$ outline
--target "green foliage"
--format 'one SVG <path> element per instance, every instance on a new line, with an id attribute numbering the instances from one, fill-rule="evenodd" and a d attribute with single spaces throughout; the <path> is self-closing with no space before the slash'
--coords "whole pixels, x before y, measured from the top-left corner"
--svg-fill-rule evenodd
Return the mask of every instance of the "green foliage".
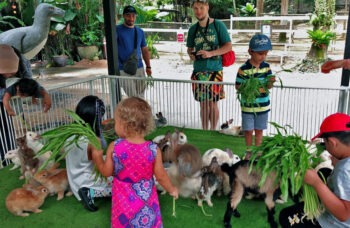
<path id="1" fill-rule="evenodd" d="M 153 34 L 155 35 L 151 35 L 147 36 L 146 41 L 148 49 L 150 53 L 151 59 L 156 58 L 157 58 L 158 60 L 159 56 L 158 52 L 155 46 L 153 45 L 156 43 L 158 43 L 160 38 L 159 38 L 158 34 Z"/>
<path id="2" fill-rule="evenodd" d="M 81 43 L 85 46 L 90 46 L 94 45 L 99 46 L 101 45 L 101 32 L 98 30 L 94 29 L 94 24 L 91 24 L 87 26 L 86 30 L 81 32 L 80 35 L 79 39 Z"/>
<path id="3" fill-rule="evenodd" d="M 16 22 L 22 26 L 25 26 L 24 22 L 16 17 L 14 16 L 1 16 L 0 14 L 0 25 L 10 26 L 11 28 L 15 28 L 16 27 L 12 24 L 14 21 Z M 1 10 L 5 7 L 6 7 L 8 3 L 7 1 L 4 1 L 0 2 L 0 10 Z"/>
<path id="4" fill-rule="evenodd" d="M 253 107 L 256 103 L 256 99 L 261 93 L 260 89 L 261 90 L 265 91 L 265 93 L 269 94 L 269 90 L 268 87 L 272 84 L 269 84 L 273 82 L 270 80 L 275 80 L 275 75 L 271 75 L 267 76 L 262 82 L 258 77 L 254 77 L 254 74 L 252 74 L 247 76 L 247 79 L 244 80 L 239 87 L 237 91 L 237 96 L 238 100 L 242 103 L 243 102 L 247 105 Z"/>
<path id="5" fill-rule="evenodd" d="M 37 153 L 39 156 L 51 150 L 52 154 L 50 157 L 40 168 L 44 168 L 48 162 L 52 160 L 56 162 L 64 159 L 66 155 L 69 151 L 65 151 L 63 154 L 59 154 L 63 148 L 67 148 L 71 145 L 75 144 L 79 146 L 78 144 L 80 137 L 86 137 L 87 141 L 97 149 L 101 149 L 100 143 L 95 133 L 89 124 L 86 124 L 84 120 L 83 120 L 76 114 L 73 111 L 67 110 L 66 111 L 74 122 L 54 128 L 42 134 L 41 137 L 46 141 L 43 148 Z M 56 156 L 58 158 L 56 161 Z"/>
<path id="6" fill-rule="evenodd" d="M 104 30 L 103 24 L 104 20 L 103 16 L 99 15 L 99 1 L 95 0 L 78 0 L 74 7 L 74 11 L 77 15 L 71 25 L 71 31 L 73 39 L 77 45 L 89 46 L 93 45 L 100 46 L 102 43 L 102 38 L 104 33 L 103 28 Z"/>
<path id="7" fill-rule="evenodd" d="M 281 1 L 271 0 L 264 0 L 264 12 L 279 14 L 280 14 L 281 10 Z"/>
<path id="8" fill-rule="evenodd" d="M 246 5 L 240 5 L 240 12 L 242 15 L 243 16 L 249 17 L 250 16 L 255 16 L 256 14 L 256 9 L 254 5 L 254 4 L 247 2 Z"/>
<path id="9" fill-rule="evenodd" d="M 141 7 L 135 7 L 137 12 L 136 22 L 134 23 L 139 24 L 147 23 L 148 21 L 152 21 L 156 19 L 156 16 L 158 12 L 159 11 L 155 9 L 153 10 L 149 10 L 147 11 L 145 10 Z"/>
<path id="10" fill-rule="evenodd" d="M 315 10 L 310 19 L 310 23 L 314 26 L 314 30 L 320 29 L 325 30 L 329 30 L 331 25 L 334 23 L 333 18 L 335 14 L 335 0 L 316 0 L 315 3 Z"/>
<path id="11" fill-rule="evenodd" d="M 309 30 L 307 31 L 310 39 L 312 40 L 313 45 L 321 48 L 323 46 L 328 46 L 331 40 L 333 40 L 336 38 L 336 34 L 334 32 L 328 31 L 324 31 L 317 29 L 319 30 Z"/>
<path id="12" fill-rule="evenodd" d="M 312 187 L 304 184 L 303 181 L 305 174 L 307 170 L 315 167 L 320 161 L 319 155 L 322 152 L 316 148 L 312 148 L 310 144 L 307 144 L 307 140 L 303 139 L 295 133 L 289 134 L 287 128 L 291 126 L 283 127 L 274 122 L 270 123 L 276 128 L 277 134 L 271 137 L 265 137 L 260 146 L 254 147 L 252 151 L 253 155 L 250 161 L 250 171 L 254 168 L 261 170 L 262 176 L 261 180 L 259 184 L 265 183 L 267 177 L 273 173 L 276 175 L 276 179 L 279 183 L 284 200 L 288 198 L 290 191 L 292 195 L 296 195 L 303 187 L 304 193 L 302 199 L 305 203 L 304 211 L 306 209 L 305 214 L 308 219 L 313 219 L 320 215 L 321 205 L 316 192 Z"/>
<path id="13" fill-rule="evenodd" d="M 10 16 L 0 16 L 0 24 L 4 25 L 8 25 L 13 28 L 15 28 L 13 24 L 12 25 L 11 21 L 15 21 L 19 23 L 22 26 L 26 26 L 23 21 L 17 18 L 18 17 Z"/>

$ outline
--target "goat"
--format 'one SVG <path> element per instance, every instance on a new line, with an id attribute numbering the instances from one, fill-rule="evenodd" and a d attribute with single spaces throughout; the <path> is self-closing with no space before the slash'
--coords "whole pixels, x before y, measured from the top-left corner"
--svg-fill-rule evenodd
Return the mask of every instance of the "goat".
<path id="1" fill-rule="evenodd" d="M 241 200 L 245 191 L 246 190 L 250 191 L 254 191 L 260 194 L 264 194 L 265 198 L 265 203 L 267 207 L 267 219 L 271 227 L 273 228 L 277 227 L 277 223 L 274 219 L 275 210 L 274 193 L 280 187 L 276 181 L 276 177 L 275 173 L 272 173 L 267 177 L 265 182 L 260 186 L 259 185 L 262 176 L 259 170 L 253 169 L 249 174 L 249 161 L 245 160 L 241 160 L 232 166 L 230 166 L 226 163 L 221 166 L 222 171 L 226 172 L 229 175 L 232 192 L 228 203 L 224 217 L 224 224 L 225 228 L 231 228 L 231 219 L 232 215 L 236 217 L 240 217 L 240 213 L 238 212 L 237 207 Z"/>

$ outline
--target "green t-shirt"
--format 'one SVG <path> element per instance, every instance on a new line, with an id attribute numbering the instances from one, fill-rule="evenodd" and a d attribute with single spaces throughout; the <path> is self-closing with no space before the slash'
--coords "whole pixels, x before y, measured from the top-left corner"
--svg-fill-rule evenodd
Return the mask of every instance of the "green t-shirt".
<path id="1" fill-rule="evenodd" d="M 231 41 L 230 36 L 224 23 L 218 20 L 214 20 L 214 22 L 209 24 L 206 32 L 206 27 L 199 26 L 198 23 L 192 25 L 189 30 L 187 40 L 186 46 L 190 48 L 195 48 L 196 51 L 201 50 L 205 50 L 209 51 L 215 49 L 224 44 Z M 213 71 L 218 71 L 222 70 L 222 61 L 221 56 L 217 56 L 207 59 L 203 59 L 194 61 L 194 72 Z M 203 34 L 207 34 L 206 35 L 207 40 L 211 43 L 209 43 L 203 38 Z M 195 35 L 196 28 L 198 26 L 198 29 Z"/>

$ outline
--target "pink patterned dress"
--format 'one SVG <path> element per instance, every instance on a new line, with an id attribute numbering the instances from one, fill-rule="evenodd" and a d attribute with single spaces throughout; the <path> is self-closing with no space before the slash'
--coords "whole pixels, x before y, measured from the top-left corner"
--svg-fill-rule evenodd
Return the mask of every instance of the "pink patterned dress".
<path id="1" fill-rule="evenodd" d="M 114 176 L 112 192 L 112 212 L 111 216 L 112 228 L 129 227 L 163 227 L 157 193 L 153 177 L 153 169 L 157 151 L 157 147 L 154 143 L 147 141 L 141 144 L 133 144 L 124 139 L 117 139 L 115 143 L 113 155 L 114 165 Z"/>

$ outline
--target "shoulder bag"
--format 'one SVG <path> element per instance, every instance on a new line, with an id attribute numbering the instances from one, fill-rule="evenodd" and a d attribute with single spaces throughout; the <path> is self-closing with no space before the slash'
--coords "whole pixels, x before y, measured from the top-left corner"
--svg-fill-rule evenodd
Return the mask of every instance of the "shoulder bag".
<path id="1" fill-rule="evenodd" d="M 137 47 L 137 31 L 135 26 L 134 28 L 134 34 L 135 32 L 134 39 L 134 50 L 130 56 L 128 58 L 123 64 L 123 71 L 127 73 L 127 74 L 134 75 L 136 74 L 138 66 L 138 62 Z"/>

